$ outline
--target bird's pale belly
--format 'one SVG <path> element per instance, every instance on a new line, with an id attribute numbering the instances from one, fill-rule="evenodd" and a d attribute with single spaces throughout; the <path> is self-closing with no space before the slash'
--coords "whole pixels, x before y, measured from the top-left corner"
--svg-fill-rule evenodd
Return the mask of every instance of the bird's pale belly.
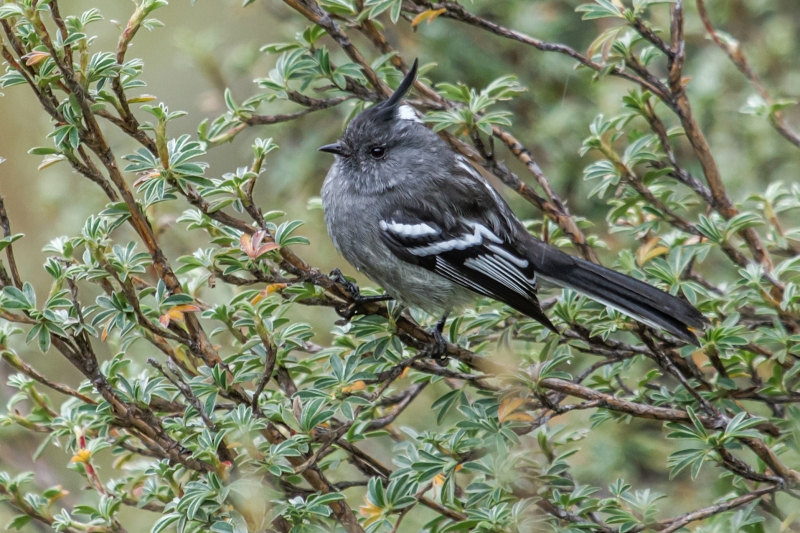
<path id="1" fill-rule="evenodd" d="M 459 286 L 440 276 L 417 266 L 398 261 L 392 269 L 371 273 L 368 267 L 363 269 L 364 274 L 384 288 L 386 292 L 407 305 L 419 308 L 436 315 L 464 305 L 475 299 L 475 295 Z"/>
<path id="2" fill-rule="evenodd" d="M 404 304 L 422 309 L 429 313 L 438 315 L 445 311 L 460 307 L 474 301 L 476 295 L 440 276 L 415 265 L 399 260 L 381 241 L 358 233 L 370 231 L 363 227 L 349 234 L 344 232 L 332 236 L 336 246 L 347 261 L 372 280 L 384 288 L 386 292 Z M 347 246 L 342 239 L 360 239 L 364 242 L 379 243 L 369 247 Z"/>

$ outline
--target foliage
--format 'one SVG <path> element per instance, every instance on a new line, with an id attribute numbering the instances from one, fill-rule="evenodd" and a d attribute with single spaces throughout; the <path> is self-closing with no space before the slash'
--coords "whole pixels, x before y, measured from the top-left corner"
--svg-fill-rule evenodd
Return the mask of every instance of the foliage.
<path id="1" fill-rule="evenodd" d="M 275 60 L 269 75 L 256 80 L 259 92 L 238 103 L 230 90 L 224 91 L 225 115 L 199 123 L 196 135 L 171 133 L 184 112 L 139 91 L 147 85 L 143 60 L 126 58 L 137 30 L 163 27 L 152 12 L 167 8 L 166 0 L 137 0 L 113 50 L 98 50 L 92 28 L 104 17 L 98 9 L 66 15 L 59 0 L 9 0 L 0 6 L 3 54 L 7 68 L 0 87 L 27 86 L 53 121 L 50 146 L 31 148 L 46 168 L 59 163 L 95 183 L 109 203 L 87 219 L 80 234 L 56 238 L 44 249 L 51 288 L 45 295 L 23 277 L 13 254 L 27 246 L 0 202 L 5 260 L 0 268 L 0 347 L 14 390 L 0 423 L 47 435 L 34 455 L 68 453 L 63 459 L 91 488 L 91 501 L 67 507 L 63 488 L 37 489 L 33 474 L 0 474 L 0 497 L 19 513 L 7 527 L 20 530 L 34 520 L 60 531 L 125 532 L 124 508 L 159 513 L 151 531 L 230 532 L 528 531 L 599 532 L 677 531 L 693 521 L 704 521 L 699 531 L 753 532 L 792 527 L 800 466 L 800 245 L 800 185 L 777 182 L 732 199 L 686 92 L 684 25 L 700 23 L 756 91 L 741 111 L 771 124 L 775 141 L 800 147 L 800 139 L 783 114 L 795 102 L 771 97 L 734 39 L 715 30 L 701 0 L 688 16 L 681 0 L 596 0 L 578 7 L 587 29 L 598 33 L 586 54 L 496 25 L 481 7 L 423 0 L 284 0 L 306 27 L 293 42 L 262 46 Z M 394 304 L 358 303 L 349 285 L 305 263 L 301 220 L 280 211 L 263 212 L 253 196 L 278 148 L 272 137 L 254 140 L 251 159 L 216 178 L 205 161 L 212 150 L 252 127 L 281 123 L 351 102 L 350 116 L 388 95 L 408 63 L 384 35 L 422 24 L 451 25 L 460 22 L 510 40 L 521 52 L 564 54 L 599 84 L 617 78 L 628 84 L 613 116 L 599 115 L 587 127 L 581 155 L 593 156 L 583 172 L 591 193 L 607 202 L 608 231 L 632 245 L 619 251 L 614 268 L 688 299 L 713 321 L 696 349 L 565 289 L 543 302 L 562 332 L 560 337 L 507 307 L 484 300 L 450 320 L 447 364 L 439 365 L 426 356 L 428 318 Z M 597 262 L 599 249 L 612 246 L 597 235 L 585 235 L 589 222 L 572 215 L 530 152 L 509 129 L 520 126 L 507 106 L 526 89 L 510 72 L 476 88 L 463 83 L 430 83 L 438 67 L 427 63 L 412 102 L 456 149 L 542 212 L 528 227 L 539 237 Z M 628 423 L 638 429 L 663 426 L 666 438 L 681 443 L 656 459 L 675 476 L 698 478 L 706 465 L 722 469 L 720 498 L 679 515 L 671 511 L 674 496 L 615 477 L 594 481 L 583 474 L 578 450 L 605 425 Z M 163 245 L 153 215 L 155 208 L 182 212 L 176 222 L 205 243 L 194 254 L 179 256 Z M 22 352 L 26 343 L 67 360 L 84 378 L 76 388 L 55 380 Z M 301 315 L 308 306 L 332 308 L 342 316 L 329 343 Z M 395 424 L 410 406 L 435 413 L 436 423 L 424 429 Z M 136 371 L 126 353 L 136 343 L 151 354 L 146 371 Z M 296 112 L 270 115 L 260 113 L 280 104 L 299 106 Z M 115 468 L 101 472 L 98 463 L 110 452 Z M 123 147 L 106 139 L 110 131 L 126 136 Z M 515 173 L 529 173 L 535 188 Z"/>

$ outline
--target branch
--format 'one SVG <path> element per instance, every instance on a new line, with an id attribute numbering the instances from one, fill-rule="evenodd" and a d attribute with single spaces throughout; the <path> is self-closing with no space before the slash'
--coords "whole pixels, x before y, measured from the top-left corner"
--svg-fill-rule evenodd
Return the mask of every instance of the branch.
<path id="1" fill-rule="evenodd" d="M 205 410 L 204 406 L 194 393 L 191 388 L 182 378 L 172 366 L 171 373 L 166 372 L 162 366 L 155 359 L 149 358 L 147 363 L 158 370 L 171 384 L 177 388 L 190 404 L 200 415 L 204 423 L 208 429 L 215 433 L 219 433 L 219 429 L 216 424 Z M 217 452 L 220 461 L 227 462 L 235 467 L 235 457 L 232 453 L 223 439 L 220 443 Z"/>
<path id="2" fill-rule="evenodd" d="M 672 533 L 679 530 L 691 522 L 701 520 L 746 504 L 765 495 L 778 491 L 782 487 L 779 485 L 771 485 L 741 496 L 686 514 L 668 521 L 656 524 L 655 529 L 664 533 Z"/>
<path id="3" fill-rule="evenodd" d="M 800 148 L 800 135 L 788 125 L 780 109 L 772 109 L 775 103 L 760 79 L 747 60 L 738 41 L 728 40 L 723 40 L 716 31 L 711 22 L 706 8 L 704 0 L 696 0 L 699 14 L 705 28 L 714 42 L 721 48 L 741 73 L 747 78 L 770 109 L 769 120 L 778 133 L 795 146 Z"/>
<path id="4" fill-rule="evenodd" d="M 545 52 L 553 52 L 568 56 L 584 66 L 598 73 L 607 67 L 603 64 L 597 63 L 577 52 L 570 47 L 562 44 L 545 42 L 517 31 L 506 28 L 468 12 L 463 6 L 452 2 L 441 3 L 425 2 L 425 6 L 417 5 L 406 0 L 403 5 L 404 10 L 417 14 L 427 10 L 446 10 L 441 16 L 480 28 L 496 35 L 519 42 Z M 662 89 L 644 80 L 625 71 L 617 66 L 608 74 L 628 80 L 661 97 L 666 97 Z"/>
<path id="5" fill-rule="evenodd" d="M 259 115 L 257 114 L 241 118 L 241 123 L 235 126 L 229 130 L 214 137 L 208 140 L 208 146 L 213 147 L 230 141 L 242 131 L 248 127 L 260 125 L 268 125 L 291 121 L 311 113 L 333 107 L 338 105 L 353 98 L 353 95 L 346 95 L 323 100 L 315 100 L 309 99 L 304 105 L 308 104 L 306 109 L 292 113 L 272 115 Z"/>
<path id="6" fill-rule="evenodd" d="M 689 415 L 682 410 L 649 405 L 630 401 L 565 380 L 557 378 L 545 378 L 537 383 L 541 387 L 591 401 L 595 400 L 599 401 L 598 407 L 607 409 L 627 414 L 638 418 L 666 421 L 692 423 Z M 719 418 L 712 418 L 701 414 L 698 418 L 706 429 L 725 430 L 726 423 Z M 757 428 L 765 430 L 770 428 L 761 424 Z"/>
<path id="7" fill-rule="evenodd" d="M 17 355 L 10 351 L 4 350 L 1 355 L 4 360 L 13 368 L 41 384 L 63 394 L 74 397 L 89 405 L 95 405 L 98 403 L 95 400 L 66 385 L 54 382 L 49 380 L 36 370 L 20 359 Z"/>
<path id="8" fill-rule="evenodd" d="M 9 243 L 6 247 L 6 254 L 9 268 L 11 273 L 11 277 L 16 288 L 21 289 L 23 285 L 21 279 L 13 251 L 13 245 Z M 4 198 L 0 195 L 0 223 L 5 238 L 8 238 L 12 236 L 9 218 L 5 207 Z"/>

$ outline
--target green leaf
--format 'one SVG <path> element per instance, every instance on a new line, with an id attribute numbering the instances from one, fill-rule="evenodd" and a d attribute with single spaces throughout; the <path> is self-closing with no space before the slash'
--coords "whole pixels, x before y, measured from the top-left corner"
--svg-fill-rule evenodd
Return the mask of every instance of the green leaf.
<path id="1" fill-rule="evenodd" d="M 7 247 L 18 240 L 25 236 L 24 234 L 21 233 L 0 239 L 0 251 L 4 250 Z"/>
<path id="2" fill-rule="evenodd" d="M 36 303 L 36 297 L 32 285 L 26 282 L 21 290 L 13 286 L 4 287 L 3 292 L 6 299 L 4 307 L 8 309 L 14 309 L 31 310 L 35 309 Z"/>
<path id="3" fill-rule="evenodd" d="M 54 148 L 44 147 L 37 147 L 29 150 L 28 153 L 34 155 L 48 155 L 57 154 L 61 153 L 56 149 Z"/>
<path id="4" fill-rule="evenodd" d="M 577 7 L 575 11 L 581 13 L 585 13 L 582 17 L 583 20 L 590 20 L 609 17 L 624 18 L 623 10 L 613 2 L 610 0 L 595 0 L 595 4 L 584 4 Z"/>
<path id="5" fill-rule="evenodd" d="M 217 521 L 211 526 L 210 531 L 214 533 L 234 533 L 235 531 L 234 526 L 227 522 Z"/>
<path id="6" fill-rule="evenodd" d="M 402 9 L 402 0 L 366 0 L 364 3 L 364 7 L 366 16 L 371 19 L 375 18 L 386 10 L 391 9 L 390 16 L 393 23 L 397 23 Z"/>
<path id="7" fill-rule="evenodd" d="M 752 417 L 748 418 L 748 414 L 745 410 L 735 416 L 727 425 L 723 433 L 723 437 L 727 439 L 742 438 L 761 438 L 760 432 L 750 429 L 766 421 L 766 420 L 759 417 Z"/>
<path id="8" fill-rule="evenodd" d="M 704 426 L 695 412 L 691 407 L 687 407 L 686 411 L 689 417 L 696 429 L 699 435 L 704 439 L 708 436 Z"/>
<path id="9" fill-rule="evenodd" d="M 19 16 L 23 17 L 25 16 L 25 12 L 23 8 L 15 3 L 6 3 L 0 7 L 0 20 L 9 19 L 7 18 Z"/>
<path id="10" fill-rule="evenodd" d="M 745 229 L 763 224 L 762 217 L 756 213 L 748 212 L 742 212 L 728 220 L 724 234 L 726 238 L 729 238 Z"/>
<path id="11" fill-rule="evenodd" d="M 173 523 L 176 522 L 182 518 L 182 514 L 178 513 L 170 513 L 158 519 L 151 529 L 151 533 L 160 533 Z"/>
<path id="12" fill-rule="evenodd" d="M 24 515 L 18 515 L 11 520 L 6 526 L 7 530 L 15 529 L 20 530 L 32 520 L 31 516 L 22 514 Z"/>

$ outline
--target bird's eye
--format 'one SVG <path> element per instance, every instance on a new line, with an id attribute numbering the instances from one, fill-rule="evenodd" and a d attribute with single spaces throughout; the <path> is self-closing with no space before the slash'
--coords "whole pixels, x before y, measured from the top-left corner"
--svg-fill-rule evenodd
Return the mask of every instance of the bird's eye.
<path id="1" fill-rule="evenodd" d="M 381 159 L 385 156 L 386 152 L 386 148 L 382 146 L 375 146 L 370 149 L 370 154 L 373 159 Z"/>

